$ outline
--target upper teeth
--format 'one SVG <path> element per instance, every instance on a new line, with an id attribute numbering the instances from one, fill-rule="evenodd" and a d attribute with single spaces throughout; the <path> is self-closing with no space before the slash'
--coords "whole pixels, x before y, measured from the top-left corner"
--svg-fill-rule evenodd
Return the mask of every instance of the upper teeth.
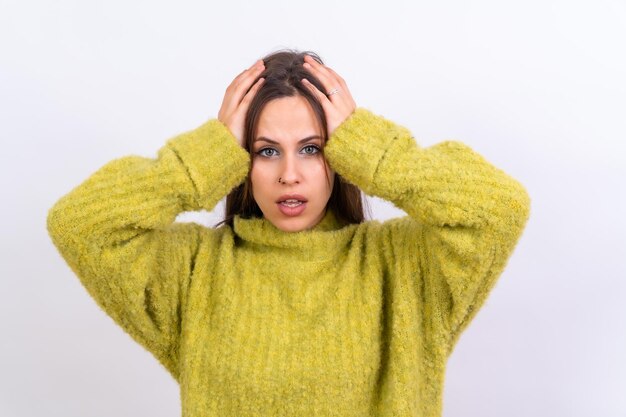
<path id="1" fill-rule="evenodd" d="M 287 199 L 289 200 L 284 200 L 284 202 L 294 203 L 299 202 L 301 201 L 294 199 Z"/>

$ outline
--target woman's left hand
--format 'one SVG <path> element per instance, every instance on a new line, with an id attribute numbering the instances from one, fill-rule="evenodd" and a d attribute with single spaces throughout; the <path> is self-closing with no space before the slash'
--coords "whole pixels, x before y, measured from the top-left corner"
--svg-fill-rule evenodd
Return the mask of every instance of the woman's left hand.
<path id="1" fill-rule="evenodd" d="M 318 98 L 324 110 L 327 121 L 329 138 L 336 128 L 352 114 L 356 108 L 356 104 L 350 93 L 344 80 L 334 71 L 330 68 L 321 64 L 309 55 L 305 55 L 303 66 L 322 83 L 326 91 L 322 92 L 306 79 L 301 80 Z"/>

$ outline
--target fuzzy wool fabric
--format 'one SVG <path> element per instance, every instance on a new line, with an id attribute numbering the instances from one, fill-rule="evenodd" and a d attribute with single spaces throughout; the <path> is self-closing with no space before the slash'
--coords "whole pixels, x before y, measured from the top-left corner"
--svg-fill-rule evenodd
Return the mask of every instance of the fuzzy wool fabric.
<path id="1" fill-rule="evenodd" d="M 211 209 L 248 175 L 251 158 L 222 123 L 213 118 L 195 129 L 168 139 L 155 159 L 131 155 L 110 161 L 58 201 L 48 212 L 47 228 L 54 245 L 95 302 L 138 343 L 151 353 L 180 385 L 182 417 L 337 416 L 441 416 L 446 362 L 460 336 L 480 309 L 511 256 L 530 215 L 530 197 L 522 185 L 465 144 L 451 140 L 422 148 L 406 129 L 360 106 L 332 133 L 323 152 L 332 169 L 369 195 L 389 200 L 408 215 L 384 221 L 371 220 L 358 224 L 342 225 L 330 209 L 315 228 L 298 232 L 282 232 L 264 218 L 235 218 L 233 227 L 208 228 L 194 223 L 174 222 L 179 212 Z"/>

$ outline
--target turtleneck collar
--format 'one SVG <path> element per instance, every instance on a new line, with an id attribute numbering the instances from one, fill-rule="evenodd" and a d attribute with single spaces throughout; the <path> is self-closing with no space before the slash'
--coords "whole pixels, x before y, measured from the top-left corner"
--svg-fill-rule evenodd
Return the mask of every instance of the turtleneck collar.
<path id="1" fill-rule="evenodd" d="M 247 219 L 235 216 L 233 222 L 234 233 L 242 239 L 246 244 L 250 244 L 264 251 L 281 252 L 295 252 L 310 260 L 317 260 L 329 258 L 341 252 L 347 245 L 358 225 L 344 225 L 337 218 L 332 210 L 328 209 L 323 217 L 317 225 L 310 229 L 296 232 L 288 232 L 280 230 L 265 218 L 251 218 Z"/>

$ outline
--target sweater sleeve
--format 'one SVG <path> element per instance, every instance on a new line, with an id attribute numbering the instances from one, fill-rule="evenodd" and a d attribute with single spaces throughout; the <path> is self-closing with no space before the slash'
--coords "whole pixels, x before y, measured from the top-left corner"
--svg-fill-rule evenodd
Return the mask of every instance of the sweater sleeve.
<path id="1" fill-rule="evenodd" d="M 418 145 L 408 130 L 363 108 L 358 109 L 334 131 L 324 150 L 324 154 L 335 171 L 368 194 L 388 200 L 409 215 L 404 217 L 387 221 L 383 241 L 392 273 L 406 271 L 406 265 L 412 265 L 410 273 L 418 281 L 413 292 L 421 301 L 424 315 L 442 331 L 447 355 L 451 353 L 460 335 L 479 310 L 504 268 L 526 225 L 530 212 L 530 197 L 522 185 L 462 142 L 450 140 L 425 148 Z"/>
<path id="2" fill-rule="evenodd" d="M 250 155 L 236 141 L 226 126 L 216 119 L 211 119 L 195 129 L 169 139 L 159 151 L 155 159 L 131 155 L 110 161 L 56 202 L 47 214 L 47 230 L 56 248 L 100 307 L 137 342 L 153 354 L 174 378 L 178 379 L 177 362 L 181 317 L 203 228 L 198 224 L 173 222 L 180 212 L 204 209 L 211 211 L 218 201 L 244 180 L 249 168 Z"/>

